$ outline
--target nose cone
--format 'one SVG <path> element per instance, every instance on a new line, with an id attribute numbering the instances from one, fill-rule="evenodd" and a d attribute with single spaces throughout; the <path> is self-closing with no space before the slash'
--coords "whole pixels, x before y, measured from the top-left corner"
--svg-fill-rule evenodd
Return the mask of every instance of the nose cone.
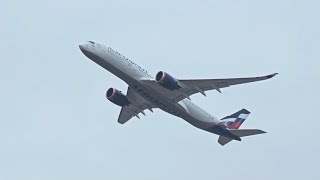
<path id="1" fill-rule="evenodd" d="M 80 44 L 79 47 L 82 52 L 86 51 L 85 50 L 86 44 Z"/>
<path id="2" fill-rule="evenodd" d="M 98 57 L 93 50 L 90 44 L 86 42 L 87 43 L 80 44 L 79 47 L 83 54 L 89 58 L 89 59 L 93 60 L 97 58 Z"/>
<path id="3" fill-rule="evenodd" d="M 82 43 L 84 44 L 80 44 L 79 47 L 82 53 L 88 57 L 91 58 L 89 57 L 91 53 L 89 52 L 88 45 L 87 43 Z"/>

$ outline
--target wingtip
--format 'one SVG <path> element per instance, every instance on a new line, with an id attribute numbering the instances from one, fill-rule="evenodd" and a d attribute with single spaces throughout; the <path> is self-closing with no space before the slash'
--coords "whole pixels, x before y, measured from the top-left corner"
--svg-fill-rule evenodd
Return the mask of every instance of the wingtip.
<path id="1" fill-rule="evenodd" d="M 277 75 L 279 73 L 275 73 L 268 75 L 267 78 L 271 78 Z"/>
<path id="2" fill-rule="evenodd" d="M 268 132 L 261 130 L 260 129 L 260 134 L 264 134 Z"/>

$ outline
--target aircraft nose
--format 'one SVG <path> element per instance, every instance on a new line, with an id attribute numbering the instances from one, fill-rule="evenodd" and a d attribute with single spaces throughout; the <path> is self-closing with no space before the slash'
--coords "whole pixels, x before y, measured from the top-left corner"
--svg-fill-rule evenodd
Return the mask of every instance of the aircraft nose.
<path id="1" fill-rule="evenodd" d="M 86 45 L 84 44 L 80 44 L 79 47 L 81 51 L 85 50 Z"/>

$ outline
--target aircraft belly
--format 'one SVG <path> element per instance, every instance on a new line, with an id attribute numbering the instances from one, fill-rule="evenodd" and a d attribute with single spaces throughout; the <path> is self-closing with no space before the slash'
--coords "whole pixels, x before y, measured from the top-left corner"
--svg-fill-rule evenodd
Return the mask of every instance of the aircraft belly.
<path id="1" fill-rule="evenodd" d="M 163 96 L 152 89 L 151 89 L 142 84 L 132 84 L 129 86 L 133 87 L 136 92 L 145 99 L 149 102 L 155 105 L 155 106 L 168 113 L 181 118 L 196 127 L 203 129 L 207 128 L 213 125 L 214 123 L 212 120 L 208 120 L 208 118 L 191 108 L 187 108 L 185 103 L 176 103 L 169 100 L 165 97 L 161 97 Z"/>
<path id="2" fill-rule="evenodd" d="M 129 84 L 130 87 L 134 87 L 132 88 L 141 96 L 149 102 L 156 106 L 157 107 L 168 113 L 178 117 L 183 117 L 185 113 L 185 110 L 178 104 L 171 101 L 165 97 L 163 97 L 159 92 L 158 94 L 155 90 L 151 89 L 143 84 L 139 83 L 139 81 L 136 82 L 138 83 L 133 84 Z"/>

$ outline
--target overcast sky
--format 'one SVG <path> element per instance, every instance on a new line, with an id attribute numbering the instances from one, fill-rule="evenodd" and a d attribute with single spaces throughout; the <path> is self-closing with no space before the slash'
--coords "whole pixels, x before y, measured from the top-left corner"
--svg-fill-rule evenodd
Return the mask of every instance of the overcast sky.
<path id="1" fill-rule="evenodd" d="M 251 0 L 159 1 L 126 1 L 90 0 L 51 1 L 35 0 L 31 1 L 12 0 L 0 2 L 0 78 L 1 82 L 0 109 L 0 180 L 100 180 L 111 179 L 115 180 L 150 179 L 158 180 L 185 179 L 224 180 L 319 179 L 320 153 L 319 137 L 320 77 L 320 2 L 316 0 L 275 0 L 261 1 Z M 193 95 L 191 100 L 220 119 L 245 107 L 252 112 L 242 127 L 264 129 L 267 134 L 243 138 L 243 142 L 232 142 L 222 147 L 217 142 L 217 136 L 195 128 L 183 120 L 158 110 L 140 119 L 134 118 L 124 125 L 117 124 L 120 108 L 105 99 L 105 92 L 110 86 L 126 92 L 127 85 L 119 79 L 85 57 L 77 45 L 87 40 L 99 41 L 118 51 L 155 75 L 158 71 L 163 70 L 178 78 L 213 78 L 259 76 L 277 72 L 278 76 L 266 81 L 222 89 L 222 95 L 215 91 L 208 92 L 206 97 Z"/>

